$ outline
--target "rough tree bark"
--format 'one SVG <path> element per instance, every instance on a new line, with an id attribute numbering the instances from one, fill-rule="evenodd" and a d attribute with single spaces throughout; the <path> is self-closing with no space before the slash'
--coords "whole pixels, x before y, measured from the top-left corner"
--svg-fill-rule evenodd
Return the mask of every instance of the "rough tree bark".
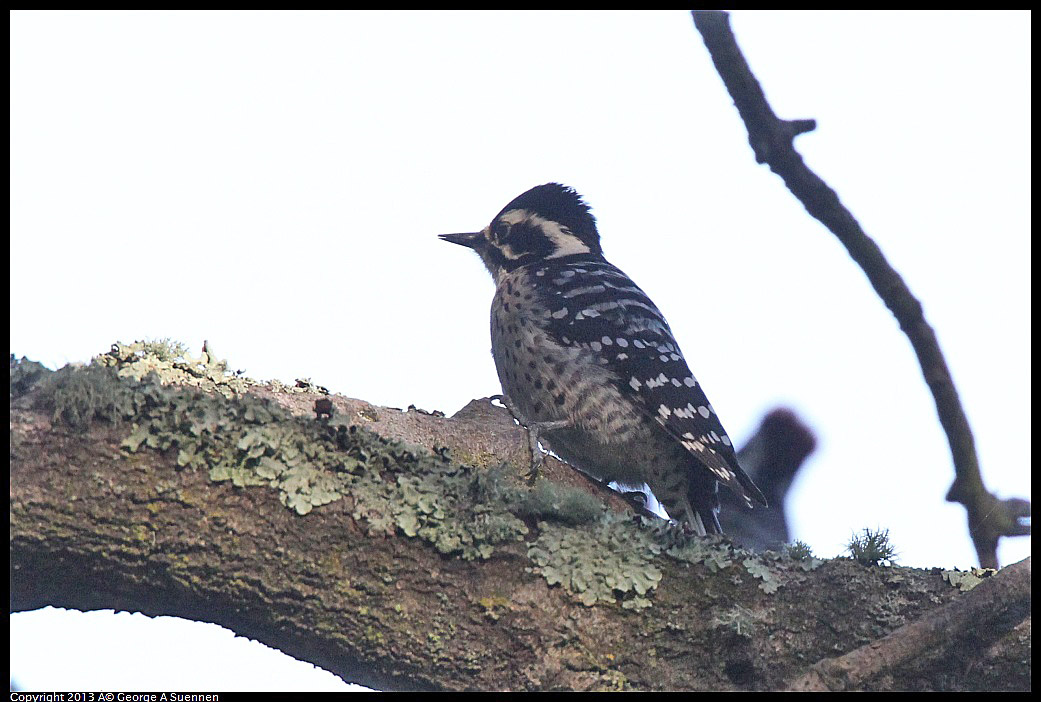
<path id="1" fill-rule="evenodd" d="M 473 690 L 764 690 L 812 684 L 837 689 L 1030 689 L 1029 561 L 1000 572 L 966 594 L 951 585 L 938 570 L 866 566 L 842 558 L 823 562 L 739 553 L 724 544 L 689 544 L 691 536 L 598 515 L 572 523 L 551 507 L 514 509 L 525 533 L 495 542 L 479 555 L 446 542 L 436 527 L 412 528 L 414 512 L 399 508 L 386 524 L 349 491 L 323 505 L 300 507 L 283 489 L 213 480 L 205 468 L 217 450 L 185 439 L 150 449 L 141 427 L 160 437 L 154 417 L 181 411 L 155 402 L 159 391 L 148 390 L 115 416 L 94 410 L 72 416 L 39 384 L 19 389 L 11 404 L 11 609 L 18 612 L 48 605 L 86 610 L 110 608 L 214 622 L 359 683 L 380 689 Z M 340 438 L 358 473 L 378 467 L 369 477 L 410 494 L 426 489 L 415 475 L 431 466 L 450 474 L 458 465 L 481 496 L 524 493 L 525 435 L 500 407 L 476 400 L 453 417 L 373 406 L 360 400 L 256 387 L 228 398 L 196 389 L 182 395 L 197 421 L 187 436 L 227 433 L 212 407 L 246 407 L 244 423 L 278 405 L 267 428 L 289 426 Z M 856 674 L 836 675 L 828 660 L 900 634 L 945 606 L 944 615 L 974 606 L 971 631 L 951 623 L 950 636 L 902 637 L 902 655 L 853 667 Z M 590 606 L 584 578 L 603 578 L 611 564 L 572 546 L 592 533 L 606 550 L 639 556 L 632 586 L 618 582 Z M 588 492 L 622 515 L 631 509 L 626 501 L 606 494 L 565 465 L 549 460 L 545 472 L 551 503 Z M 343 438 L 369 434 L 353 426 L 409 444 L 360 449 Z M 423 519 L 449 509 L 449 497 L 422 495 L 408 504 L 432 504 Z M 477 524 L 490 518 L 478 499 L 463 518 Z M 239 450 L 251 452 L 250 465 L 269 460 L 238 437 Z M 550 559 L 571 548 L 570 571 Z M 494 470 L 502 476 L 495 489 L 479 488 Z"/>

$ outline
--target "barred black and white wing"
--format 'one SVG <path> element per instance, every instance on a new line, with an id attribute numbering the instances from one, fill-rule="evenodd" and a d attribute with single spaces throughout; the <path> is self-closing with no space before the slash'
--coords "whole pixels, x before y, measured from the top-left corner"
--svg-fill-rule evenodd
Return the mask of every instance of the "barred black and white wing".
<path id="1" fill-rule="evenodd" d="M 619 390 L 632 399 L 633 405 L 659 425 L 720 482 L 739 495 L 751 506 L 752 499 L 766 506 L 765 498 L 740 467 L 733 445 L 701 387 L 691 372 L 664 317 L 645 293 L 621 271 L 601 258 L 566 257 L 538 267 L 533 274 L 545 280 L 537 287 L 547 298 L 543 301 L 550 311 L 548 330 L 563 345 L 587 348 L 600 356 L 601 362 L 614 372 Z"/>

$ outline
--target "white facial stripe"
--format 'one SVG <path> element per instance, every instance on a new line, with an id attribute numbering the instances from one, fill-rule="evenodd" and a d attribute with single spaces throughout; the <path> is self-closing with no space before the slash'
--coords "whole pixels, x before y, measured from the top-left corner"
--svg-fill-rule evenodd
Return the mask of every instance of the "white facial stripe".
<path id="1" fill-rule="evenodd" d="M 545 258 L 556 258 L 570 255 L 591 253 L 589 247 L 569 230 L 558 223 L 547 220 L 537 216 L 532 216 L 529 221 L 540 226 L 543 231 L 555 245 L 553 253 Z"/>
<path id="2" fill-rule="evenodd" d="M 504 214 L 500 218 L 500 220 L 510 225 L 513 225 L 523 221 L 533 216 L 530 211 L 523 209 L 518 209 L 516 210 L 512 210 Z"/>

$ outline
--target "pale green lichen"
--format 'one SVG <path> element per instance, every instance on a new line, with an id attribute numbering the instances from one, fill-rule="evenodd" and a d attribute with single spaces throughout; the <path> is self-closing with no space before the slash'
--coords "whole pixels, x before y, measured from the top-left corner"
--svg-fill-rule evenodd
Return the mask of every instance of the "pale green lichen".
<path id="1" fill-rule="evenodd" d="M 616 670 L 609 670 L 601 673 L 598 677 L 597 683 L 591 691 L 602 692 L 624 692 L 631 689 L 630 682 L 625 674 Z"/>
<path id="2" fill-rule="evenodd" d="M 196 357 L 189 354 L 187 348 L 181 343 L 166 339 L 157 341 L 136 341 L 130 344 L 114 343 L 109 352 L 92 359 L 92 365 L 117 368 L 120 377 L 141 380 L 153 372 L 164 385 L 172 384 L 187 385 L 218 392 L 227 397 L 243 391 L 258 382 L 227 370 L 227 362 L 218 358 L 210 351 L 208 343 L 204 343 L 200 356 Z"/>
<path id="3" fill-rule="evenodd" d="M 397 476 L 397 491 L 387 493 L 387 505 L 394 516 L 397 525 L 406 535 L 423 537 L 443 553 L 459 553 L 464 559 L 489 558 L 496 544 L 519 540 L 529 530 L 519 519 L 505 510 L 502 503 L 490 503 L 474 498 L 481 489 L 479 473 L 473 468 L 445 460 L 436 470 L 427 473 Z"/>
<path id="4" fill-rule="evenodd" d="M 682 529 L 672 525 L 665 525 L 657 528 L 665 545 L 664 554 L 682 562 L 705 565 L 713 574 L 732 565 L 736 562 L 738 554 L 734 548 L 726 541 L 718 537 L 698 537 L 683 533 Z"/>
<path id="5" fill-rule="evenodd" d="M 517 489 L 504 496 L 512 511 L 520 516 L 543 520 L 551 520 L 573 525 L 591 522 L 597 519 L 603 511 L 603 503 L 587 491 L 543 479 L 538 481 L 532 489 L 528 490 Z"/>
<path id="6" fill-rule="evenodd" d="M 941 571 L 943 579 L 951 585 L 962 591 L 967 591 L 973 589 L 986 578 L 994 575 L 997 571 L 993 569 L 985 568 L 973 568 L 968 571 L 952 570 L 945 570 Z"/>
<path id="7" fill-rule="evenodd" d="M 427 540 L 443 553 L 486 559 L 497 544 L 521 539 L 528 528 L 501 503 L 490 505 L 482 502 L 490 482 L 475 468 L 454 463 L 448 456 L 385 439 L 336 418 L 319 422 L 310 417 L 298 417 L 269 400 L 239 393 L 254 382 L 226 372 L 227 364 L 212 357 L 205 348 L 200 358 L 189 357 L 182 346 L 168 341 L 113 345 L 112 350 L 85 367 L 68 367 L 53 375 L 39 399 L 52 410 L 55 421 L 81 430 L 97 419 L 131 423 L 122 448 L 131 454 L 146 449 L 175 452 L 177 464 L 181 469 L 206 470 L 213 481 L 229 481 L 240 487 L 265 485 L 276 489 L 283 505 L 301 514 L 349 495 L 353 500 L 355 517 L 368 521 L 370 530 L 395 530 Z"/>
<path id="8" fill-rule="evenodd" d="M 604 511 L 597 523 L 579 528 L 544 522 L 539 523 L 540 537 L 528 545 L 528 554 L 535 565 L 535 572 L 540 573 L 550 585 L 559 584 L 577 596 L 582 603 L 589 606 L 599 603 L 615 603 L 620 599 L 623 607 L 639 609 L 651 605 L 645 595 L 656 588 L 662 577 L 662 572 L 651 560 L 660 549 L 648 530 L 635 529 L 631 519 Z"/>
<path id="9" fill-rule="evenodd" d="M 681 562 L 702 565 L 714 573 L 739 564 L 749 574 L 759 581 L 758 586 L 766 594 L 774 594 L 783 584 L 787 573 L 793 570 L 808 572 L 820 566 L 824 562 L 810 555 L 808 547 L 787 548 L 780 552 L 753 552 L 736 546 L 723 537 L 698 537 L 674 525 L 663 524 L 654 527 L 665 554 Z"/>
<path id="10" fill-rule="evenodd" d="M 85 431 L 93 421 L 117 422 L 135 414 L 142 398 L 118 378 L 114 370 L 95 366 L 73 366 L 69 365 L 49 375 L 43 380 L 41 390 L 37 398 L 38 405 L 50 412 L 52 421 L 66 426 L 75 431 Z"/>
<path id="11" fill-rule="evenodd" d="M 780 586 L 780 582 L 767 563 L 760 559 L 753 557 L 744 559 L 742 563 L 748 573 L 757 578 L 761 581 L 759 585 L 760 589 L 769 594 L 775 593 Z"/>
<path id="12" fill-rule="evenodd" d="M 726 629 L 731 631 L 740 637 L 751 638 L 753 633 L 761 627 L 766 618 L 765 613 L 751 610 L 736 603 L 733 607 L 715 616 L 712 621 L 713 628 Z"/>

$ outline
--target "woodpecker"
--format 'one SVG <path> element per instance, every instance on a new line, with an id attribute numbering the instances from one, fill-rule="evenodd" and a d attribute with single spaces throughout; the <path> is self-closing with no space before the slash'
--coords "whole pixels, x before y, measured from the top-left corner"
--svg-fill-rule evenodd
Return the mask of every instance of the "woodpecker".
<path id="1" fill-rule="evenodd" d="M 624 273 L 605 259 L 594 215 L 576 190 L 556 182 L 535 187 L 513 199 L 481 232 L 439 235 L 443 240 L 474 249 L 490 272 L 497 286 L 491 308 L 492 353 L 508 409 L 528 429 L 534 471 L 542 460 L 538 440 L 569 464 L 602 481 L 636 489 L 646 483 L 673 520 L 687 523 L 697 534 L 720 533 L 718 487 L 721 482 L 752 508 L 752 501 L 767 505 L 762 493 L 740 467 L 732 442 L 687 364 L 666 320 L 648 296 Z"/>

